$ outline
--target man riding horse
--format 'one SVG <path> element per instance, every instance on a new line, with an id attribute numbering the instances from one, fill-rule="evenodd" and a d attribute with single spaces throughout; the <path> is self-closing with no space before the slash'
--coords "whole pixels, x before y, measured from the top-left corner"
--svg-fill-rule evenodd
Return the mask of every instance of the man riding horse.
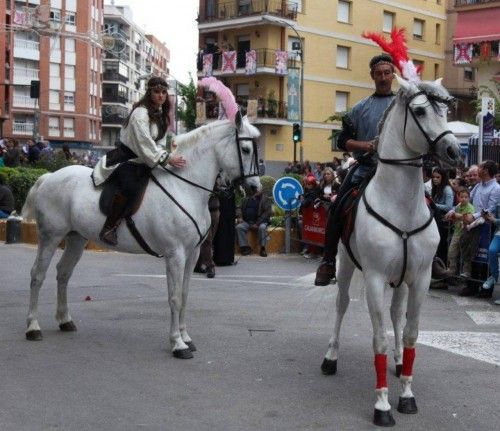
<path id="1" fill-rule="evenodd" d="M 335 201 L 330 208 L 328 215 L 323 259 L 316 272 L 315 285 L 326 286 L 336 276 L 336 257 L 343 226 L 341 222 L 343 201 L 345 197 L 349 195 L 353 188 L 361 185 L 364 179 L 372 176 L 376 166 L 376 161 L 374 153 L 375 147 L 375 139 L 378 134 L 378 124 L 383 114 L 394 98 L 394 94 L 391 88 L 394 75 L 394 67 L 391 56 L 387 54 L 381 54 L 372 58 L 369 64 L 370 68 L 370 75 L 375 84 L 375 92 L 370 96 L 362 100 L 353 106 L 352 110 L 342 118 L 342 130 L 338 138 L 338 146 L 341 150 L 352 152 L 357 162 L 352 168 L 342 184 Z"/>

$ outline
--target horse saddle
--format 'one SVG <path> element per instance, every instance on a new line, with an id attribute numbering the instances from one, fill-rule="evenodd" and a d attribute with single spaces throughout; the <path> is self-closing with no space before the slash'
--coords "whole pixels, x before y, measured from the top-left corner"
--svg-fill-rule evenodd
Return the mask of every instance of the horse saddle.
<path id="1" fill-rule="evenodd" d="M 120 174 L 119 170 L 126 169 L 128 174 L 132 172 L 133 181 L 129 181 L 134 187 L 127 187 L 127 191 L 126 195 L 127 201 L 127 205 L 122 215 L 123 218 L 128 218 L 137 212 L 141 205 L 150 177 L 150 168 L 144 165 L 127 162 L 125 162 L 116 169 L 106 181 L 103 186 L 99 201 L 99 206 L 101 211 L 104 215 L 109 216 L 111 212 L 113 199 L 116 193 L 123 192 L 123 188 L 120 181 Z"/>

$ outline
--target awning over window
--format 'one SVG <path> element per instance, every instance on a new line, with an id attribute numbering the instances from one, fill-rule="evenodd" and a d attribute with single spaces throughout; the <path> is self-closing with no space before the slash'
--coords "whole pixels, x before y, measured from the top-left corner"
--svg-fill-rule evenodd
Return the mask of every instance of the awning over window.
<path id="1" fill-rule="evenodd" d="M 453 40 L 455 44 L 462 43 L 479 43 L 485 41 L 489 41 L 500 40 L 500 8 L 489 8 L 483 9 L 460 12 L 458 14 Z"/>

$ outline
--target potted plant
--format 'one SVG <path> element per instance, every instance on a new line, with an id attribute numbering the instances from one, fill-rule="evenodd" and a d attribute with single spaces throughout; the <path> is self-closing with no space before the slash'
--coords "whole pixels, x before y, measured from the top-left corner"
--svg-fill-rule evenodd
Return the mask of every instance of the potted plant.
<path id="1" fill-rule="evenodd" d="M 275 97 L 275 92 L 274 90 L 270 90 L 268 95 L 267 104 L 267 115 L 270 117 L 276 117 L 277 113 L 278 103 Z"/>

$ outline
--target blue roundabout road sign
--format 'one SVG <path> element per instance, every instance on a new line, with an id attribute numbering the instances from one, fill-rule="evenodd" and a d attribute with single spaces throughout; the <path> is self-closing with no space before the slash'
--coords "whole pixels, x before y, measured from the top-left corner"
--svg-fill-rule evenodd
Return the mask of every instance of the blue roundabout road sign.
<path id="1" fill-rule="evenodd" d="M 303 194 L 303 190 L 302 186 L 299 181 L 294 178 L 290 177 L 283 177 L 278 179 L 273 188 L 273 196 L 274 200 L 279 207 L 285 211 L 289 211 L 297 209 L 300 205 L 299 196 Z"/>

